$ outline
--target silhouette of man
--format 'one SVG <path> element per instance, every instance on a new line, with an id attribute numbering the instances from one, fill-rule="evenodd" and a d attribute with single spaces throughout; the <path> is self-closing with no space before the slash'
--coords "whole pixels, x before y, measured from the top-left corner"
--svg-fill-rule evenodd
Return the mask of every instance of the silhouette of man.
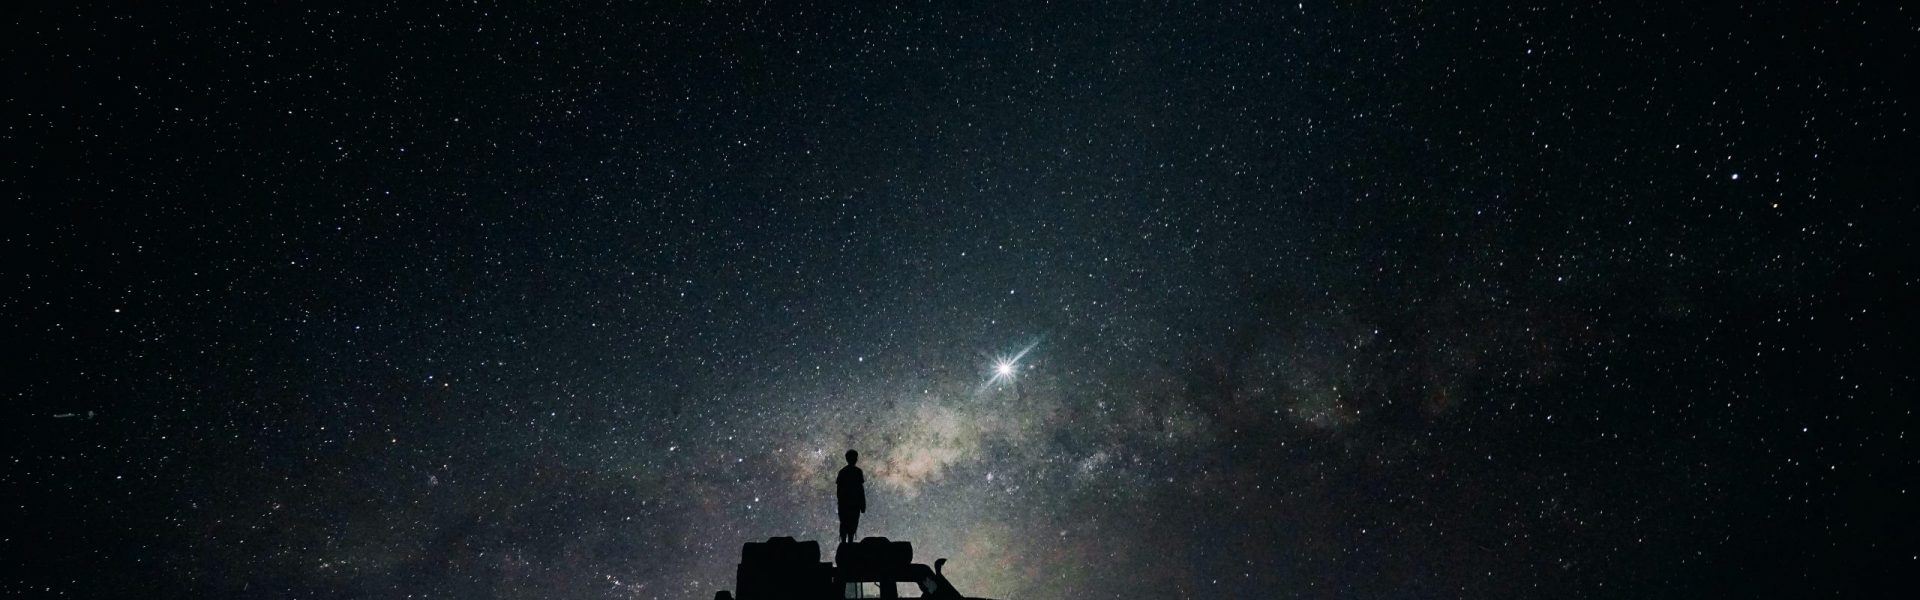
<path id="1" fill-rule="evenodd" d="M 864 475 L 862 470 L 855 465 L 859 456 L 857 451 L 849 450 L 845 455 L 847 465 L 840 470 L 837 477 L 837 494 L 840 523 L 840 541 L 844 543 L 854 542 L 860 516 L 867 508 L 864 493 Z"/>

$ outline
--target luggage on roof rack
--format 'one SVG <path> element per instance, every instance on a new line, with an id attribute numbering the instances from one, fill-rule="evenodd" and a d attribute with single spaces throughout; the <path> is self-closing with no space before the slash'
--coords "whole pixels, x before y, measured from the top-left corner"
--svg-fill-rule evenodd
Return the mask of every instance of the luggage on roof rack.
<path id="1" fill-rule="evenodd" d="M 855 576 L 880 575 L 888 575 L 907 567 L 912 562 L 912 545 L 907 541 L 891 541 L 884 537 L 869 537 L 854 543 L 844 543 L 838 546 L 835 553 L 835 565 L 844 573 Z"/>
<path id="2" fill-rule="evenodd" d="M 750 542 L 743 545 L 742 560 L 737 569 L 735 597 L 739 600 L 760 600 L 794 598 L 817 598 L 838 597 L 831 564 L 819 562 L 820 552 L 818 541 L 797 542 L 793 537 L 773 537 L 764 542 Z"/>

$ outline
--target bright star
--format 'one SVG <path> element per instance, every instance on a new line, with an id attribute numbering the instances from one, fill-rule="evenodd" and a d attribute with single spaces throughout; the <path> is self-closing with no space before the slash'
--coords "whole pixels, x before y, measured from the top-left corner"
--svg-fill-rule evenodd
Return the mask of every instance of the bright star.
<path id="1" fill-rule="evenodd" d="M 1019 361 L 1027 355 L 1039 343 L 1036 342 L 1028 345 L 1012 355 L 1002 355 L 993 358 L 991 365 L 992 376 L 985 385 L 990 386 L 998 383 L 1009 382 L 1016 376 L 1020 367 Z"/>

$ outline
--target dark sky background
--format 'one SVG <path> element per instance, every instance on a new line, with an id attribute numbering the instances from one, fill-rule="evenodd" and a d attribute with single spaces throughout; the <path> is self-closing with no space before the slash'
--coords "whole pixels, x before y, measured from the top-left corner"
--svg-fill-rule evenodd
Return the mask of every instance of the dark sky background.
<path id="1" fill-rule="evenodd" d="M 139 9 L 31 2 L 5 10 L 3 334 L 6 595 L 233 598 L 706 598 L 731 586 L 741 543 L 779 535 L 833 541 L 832 475 L 847 447 L 863 451 L 871 508 L 861 533 L 914 541 L 917 559 L 953 558 L 946 571 L 963 592 L 1000 598 L 1854 596 L 1915 572 L 1916 202 L 1912 67 L 1919 21 L 1903 2 L 1775 2 L 1690 7 L 1340 3 L 801 6 L 797 2 L 334 7 L 329 3 L 140 3 Z M 992 364 L 1028 348 L 1011 379 L 992 379 Z"/>

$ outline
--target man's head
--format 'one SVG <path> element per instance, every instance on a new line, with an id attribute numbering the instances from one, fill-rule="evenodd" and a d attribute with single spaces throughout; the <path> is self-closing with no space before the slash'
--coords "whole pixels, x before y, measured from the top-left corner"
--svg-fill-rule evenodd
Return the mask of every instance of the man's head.
<path id="1" fill-rule="evenodd" d="M 859 456 L 858 451 L 850 449 L 846 452 L 845 456 L 846 462 L 850 465 L 856 464 Z"/>

